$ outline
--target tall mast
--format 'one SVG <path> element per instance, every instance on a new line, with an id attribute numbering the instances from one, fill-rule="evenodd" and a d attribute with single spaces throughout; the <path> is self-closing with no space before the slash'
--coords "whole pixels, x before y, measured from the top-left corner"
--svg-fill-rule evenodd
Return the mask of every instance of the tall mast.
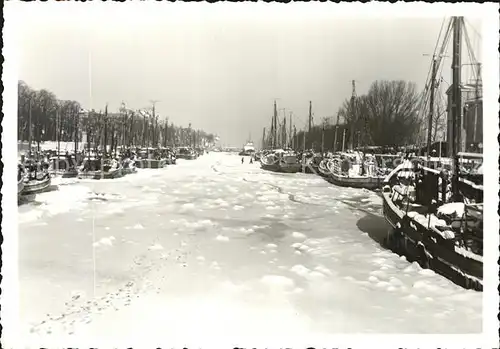
<path id="1" fill-rule="evenodd" d="M 324 154 L 324 139 L 325 125 L 325 121 L 324 121 L 322 126 L 322 130 L 321 145 L 321 153 Z"/>
<path id="2" fill-rule="evenodd" d="M 60 133 L 61 127 L 60 112 L 58 104 L 56 107 L 56 124 L 57 148 L 57 156 L 59 156 L 60 152 Z"/>
<path id="3" fill-rule="evenodd" d="M 352 80 L 352 89 L 351 102 L 350 100 L 351 106 L 351 118 L 350 133 L 349 148 L 354 151 L 354 143 L 355 131 L 354 126 L 356 122 L 355 104 L 356 92 L 355 80 Z"/>
<path id="4" fill-rule="evenodd" d="M 29 157 L 31 160 L 32 152 L 32 148 L 31 150 L 32 142 L 32 104 L 31 97 L 30 95 L 29 104 L 29 121 L 28 125 L 29 129 Z"/>
<path id="5" fill-rule="evenodd" d="M 452 119 L 452 148 L 453 170 L 452 192 L 456 200 L 458 194 L 458 183 L 459 167 L 458 154 L 461 143 L 461 112 L 462 108 L 461 91 L 461 34 L 463 17 L 453 17 L 453 49 L 452 72 Z"/>
<path id="6" fill-rule="evenodd" d="M 309 107 L 309 111 L 308 128 L 308 133 L 312 132 L 311 131 L 312 125 L 312 101 L 310 101 Z"/>
<path id="7" fill-rule="evenodd" d="M 289 147 L 292 147 L 292 139 L 293 135 L 292 130 L 292 113 L 290 110 L 289 117 L 289 132 L 288 141 Z"/>
<path id="8" fill-rule="evenodd" d="M 262 144 L 261 149 L 265 149 L 266 147 L 266 140 L 265 142 L 266 136 L 266 129 L 264 126 L 263 130 L 262 139 Z"/>
<path id="9" fill-rule="evenodd" d="M 286 127 L 286 115 L 285 115 L 283 121 L 282 141 L 282 148 L 288 147 L 287 146 Z M 283 112 L 285 113 L 285 111 Z"/>
<path id="10" fill-rule="evenodd" d="M 273 149 L 275 149 L 277 145 L 277 112 L 276 99 L 274 102 L 274 106 L 273 123 Z"/>
<path id="11" fill-rule="evenodd" d="M 335 128 L 334 141 L 333 148 L 333 152 L 336 152 L 337 144 L 337 135 L 338 131 L 339 117 L 339 111 L 337 114 L 337 120 Z"/>
<path id="12" fill-rule="evenodd" d="M 430 105 L 428 125 L 427 148 L 427 159 L 430 160 L 431 154 L 432 132 L 434 108 L 435 81 L 436 77 L 436 62 L 437 60 L 435 56 L 433 56 L 432 61 L 432 69 L 431 82 L 430 101 Z"/>
<path id="13" fill-rule="evenodd" d="M 78 130 L 79 124 L 78 126 L 79 121 L 79 117 L 80 111 L 78 110 L 74 115 L 74 141 L 75 146 L 74 150 L 75 156 L 75 162 L 77 158 L 78 142 Z"/>
<path id="14" fill-rule="evenodd" d="M 108 105 L 106 104 L 104 116 L 104 146 L 103 148 L 104 152 L 104 156 L 107 152 L 107 135 L 108 113 L 107 108 L 108 110 Z"/>

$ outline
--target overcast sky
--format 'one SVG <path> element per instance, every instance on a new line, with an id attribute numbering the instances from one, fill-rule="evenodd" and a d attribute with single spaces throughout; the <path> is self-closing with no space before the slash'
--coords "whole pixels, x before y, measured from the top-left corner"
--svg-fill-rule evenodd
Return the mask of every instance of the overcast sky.
<path id="1" fill-rule="evenodd" d="M 108 101 L 110 109 L 117 109 L 123 99 L 129 108 L 144 108 L 150 105 L 150 100 L 158 100 L 157 110 L 162 117 L 168 116 L 174 123 L 187 126 L 189 122 L 196 128 L 219 134 L 223 144 L 241 146 L 251 133 L 253 140 L 260 143 L 263 127 L 269 127 L 273 109 L 273 100 L 277 99 L 278 107 L 292 111 L 297 129 L 305 127 L 310 99 L 317 124 L 324 117 L 335 115 L 343 100 L 351 95 L 351 80 L 356 79 L 358 95 L 366 92 L 370 84 L 376 79 L 402 79 L 416 82 L 419 88 L 423 88 L 430 65 L 430 57 L 423 57 L 424 53 L 432 53 L 436 44 L 443 17 L 378 19 L 337 17 L 330 11 L 311 11 L 306 15 L 285 12 L 275 7 L 262 11 L 225 13 L 212 6 L 196 11 L 178 11 L 172 6 L 142 6 L 141 10 L 126 4 L 115 4 L 99 11 L 79 6 L 61 6 L 42 13 L 40 6 L 25 6 L 22 17 L 18 17 L 19 78 L 35 89 L 47 88 L 60 98 L 77 100 L 86 108 L 103 109 Z M 449 57 L 445 63 L 445 79 L 449 80 L 451 61 Z M 470 19 L 476 30 L 480 31 L 480 21 Z M 478 48 L 478 35 L 471 35 Z"/>

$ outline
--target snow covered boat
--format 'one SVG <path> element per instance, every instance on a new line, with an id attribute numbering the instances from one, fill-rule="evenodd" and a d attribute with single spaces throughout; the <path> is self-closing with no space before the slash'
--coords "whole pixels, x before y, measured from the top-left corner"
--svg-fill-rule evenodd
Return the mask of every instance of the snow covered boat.
<path id="1" fill-rule="evenodd" d="M 373 190 L 380 188 L 385 175 L 379 173 L 373 158 L 361 164 L 358 158 L 358 161 L 347 158 L 335 157 L 322 162 L 318 168 L 318 170 L 327 181 L 335 185 L 344 187 L 363 188 Z M 363 165 L 365 173 L 361 174 Z"/>
<path id="2" fill-rule="evenodd" d="M 49 158 L 49 173 L 53 176 L 61 176 L 64 178 L 73 178 L 78 176 L 78 172 L 76 164 L 76 160 L 74 156 L 69 157 L 63 156 L 54 156 Z"/>
<path id="3" fill-rule="evenodd" d="M 112 179 L 121 177 L 123 175 L 122 168 L 121 164 L 117 161 L 113 159 L 103 159 L 92 158 L 88 159 L 85 159 L 83 163 L 78 172 L 78 178 L 83 179 Z"/>
<path id="4" fill-rule="evenodd" d="M 138 152 L 138 156 L 135 160 L 135 166 L 138 168 L 146 168 L 157 169 L 165 167 L 167 163 L 166 159 L 160 157 L 159 152 L 152 148 L 148 148 L 146 149 L 142 149 Z"/>
<path id="5" fill-rule="evenodd" d="M 445 172 L 431 169 L 406 161 L 391 172 L 385 179 L 383 183 L 383 207 L 384 217 L 391 227 L 385 240 L 386 245 L 395 252 L 419 263 L 422 267 L 431 269 L 458 284 L 468 289 L 482 290 L 483 280 L 483 204 L 475 200 L 482 199 L 482 195 L 478 195 L 477 186 L 472 192 L 472 197 L 464 192 L 464 202 L 450 202 L 450 180 Z M 471 184 L 461 180 L 463 187 Z"/>
<path id="6" fill-rule="evenodd" d="M 261 168 L 271 171 L 277 172 L 292 173 L 296 173 L 302 171 L 302 163 L 300 162 L 296 153 L 292 151 L 287 151 L 280 149 L 272 152 L 262 157 L 261 158 Z"/>
<path id="7" fill-rule="evenodd" d="M 276 153 L 269 153 L 265 154 L 262 154 L 261 158 L 260 159 L 261 164 L 261 168 L 268 171 L 278 172 L 280 168 L 278 164 L 279 159 L 278 158 L 275 154 Z"/>
<path id="8" fill-rule="evenodd" d="M 190 148 L 186 147 L 181 147 L 177 149 L 177 152 L 176 156 L 178 159 L 193 160 L 197 158 L 197 154 Z"/>
<path id="9" fill-rule="evenodd" d="M 242 150 L 239 154 L 239 156 L 250 156 L 254 154 L 255 152 L 254 142 L 250 141 L 246 143 Z"/>
<path id="10" fill-rule="evenodd" d="M 121 171 L 123 175 L 135 173 L 137 172 L 137 169 L 135 165 L 135 161 L 131 159 L 127 158 L 128 159 L 123 160 L 121 164 Z"/>
<path id="11" fill-rule="evenodd" d="M 43 173 L 38 173 L 34 176 L 30 175 L 25 180 L 23 188 L 21 193 L 24 195 L 40 193 L 48 189 L 51 183 L 51 179 L 48 172 L 41 172 Z M 19 185 L 18 188 L 19 190 Z"/>

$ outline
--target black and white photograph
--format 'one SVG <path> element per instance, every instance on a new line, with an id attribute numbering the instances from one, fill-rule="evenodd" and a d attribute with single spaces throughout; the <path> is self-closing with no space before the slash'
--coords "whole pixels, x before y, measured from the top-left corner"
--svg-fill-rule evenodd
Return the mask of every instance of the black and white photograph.
<path id="1" fill-rule="evenodd" d="M 9 2 L 4 5 L 2 176 L 2 277 L 2 344 L 5 348 L 70 347 L 128 347 L 305 348 L 498 347 L 499 145 L 499 97 L 498 5 L 491 3 L 280 3 L 79 2 L 45 2 Z"/>

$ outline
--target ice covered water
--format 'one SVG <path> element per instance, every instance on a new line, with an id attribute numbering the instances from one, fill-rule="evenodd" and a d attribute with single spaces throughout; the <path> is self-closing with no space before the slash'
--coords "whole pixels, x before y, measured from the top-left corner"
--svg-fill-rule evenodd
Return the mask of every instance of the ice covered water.
<path id="1" fill-rule="evenodd" d="M 332 186 L 317 176 L 301 174 L 280 174 L 265 172 L 256 164 L 241 164 L 240 157 L 221 153 L 211 153 L 193 161 L 179 161 L 178 165 L 159 170 L 145 170 L 116 180 L 80 181 L 60 185 L 58 191 L 37 195 L 36 202 L 19 207 L 19 259 L 21 316 L 25 335 L 36 336 L 89 334 L 98 336 L 121 337 L 129 328 L 156 336 L 195 333 L 272 334 L 301 333 L 472 333 L 481 331 L 482 294 L 460 288 L 447 280 L 382 248 L 378 242 L 388 229 L 381 214 L 381 200 L 374 192 Z"/>

